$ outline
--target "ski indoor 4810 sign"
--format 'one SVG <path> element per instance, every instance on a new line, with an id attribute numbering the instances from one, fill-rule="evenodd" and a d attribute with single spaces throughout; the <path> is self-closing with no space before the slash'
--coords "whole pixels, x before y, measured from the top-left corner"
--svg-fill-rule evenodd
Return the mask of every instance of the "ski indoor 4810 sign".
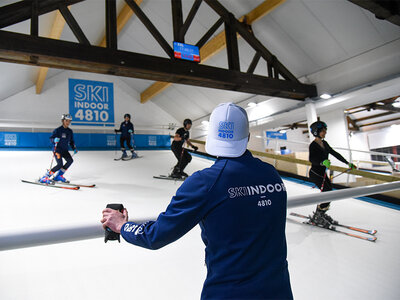
<path id="1" fill-rule="evenodd" d="M 103 126 L 114 126 L 114 98 L 113 83 L 75 79 L 69 79 L 69 111 L 73 118 L 73 124 L 76 125 Z"/>

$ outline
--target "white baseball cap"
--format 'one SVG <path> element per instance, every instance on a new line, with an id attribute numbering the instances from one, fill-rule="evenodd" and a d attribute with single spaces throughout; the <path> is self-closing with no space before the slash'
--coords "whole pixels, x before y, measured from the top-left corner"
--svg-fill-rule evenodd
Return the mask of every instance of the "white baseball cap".
<path id="1" fill-rule="evenodd" d="M 211 155 L 225 157 L 240 157 L 246 150 L 248 142 L 249 130 L 248 116 L 244 109 L 232 103 L 222 103 L 215 108 L 210 116 L 209 125 L 209 130 L 206 142 L 206 152 Z"/>

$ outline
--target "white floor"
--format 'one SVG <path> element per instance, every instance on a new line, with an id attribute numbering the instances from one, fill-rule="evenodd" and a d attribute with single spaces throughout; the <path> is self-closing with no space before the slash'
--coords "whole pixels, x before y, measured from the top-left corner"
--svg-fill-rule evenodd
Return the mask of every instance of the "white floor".
<path id="1" fill-rule="evenodd" d="M 204 246 L 201 241 L 198 226 L 180 240 L 158 251 L 150 251 L 133 246 L 123 241 L 104 244 L 103 239 L 98 239 L 0 252 L 0 300 L 19 299 L 175 299 L 199 299 L 206 272 L 204 265 Z M 175 162 L 173 154 L 168 151 L 139 151 L 143 158 L 130 161 L 113 161 L 115 152 L 80 152 L 74 157 L 75 161 L 66 175 L 70 180 L 83 183 L 97 183 L 97 188 L 72 191 L 54 189 L 21 183 L 19 179 L 34 179 L 43 174 L 50 163 L 50 153 L 42 151 L 0 151 L 0 206 L 0 231 L 95 221 L 101 220 L 101 210 L 109 203 L 123 203 L 128 209 L 131 218 L 157 215 L 164 210 L 180 183 L 153 179 L 152 175 L 167 174 Z M 287 221 L 288 258 L 293 292 L 296 299 L 400 299 L 400 234 L 400 212 L 395 210 L 352 199 L 333 202 L 330 214 L 345 224 L 377 229 L 378 242 L 373 243 L 349 237 L 325 230 Z M 315 189 L 285 180 L 289 195 L 316 193 Z M 187 169 L 188 173 L 207 167 L 214 162 L 195 157 Z M 307 214 L 311 213 L 313 207 L 302 207 L 294 211 Z"/>

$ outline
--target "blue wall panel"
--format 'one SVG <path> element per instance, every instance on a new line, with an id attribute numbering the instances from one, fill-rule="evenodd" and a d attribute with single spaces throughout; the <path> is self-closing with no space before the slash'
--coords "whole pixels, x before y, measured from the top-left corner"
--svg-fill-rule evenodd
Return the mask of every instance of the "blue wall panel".
<path id="1" fill-rule="evenodd" d="M 0 148 L 4 149 L 18 149 L 25 148 L 29 149 L 40 148 L 51 148 L 51 143 L 49 138 L 52 133 L 11 132 L 0 132 Z M 112 134 L 88 133 L 75 133 L 74 136 L 76 147 L 80 150 L 90 149 L 91 150 L 110 150 L 119 149 L 119 141 L 120 135 Z M 151 149 L 170 148 L 170 135 L 143 135 L 139 134 L 134 136 L 134 144 L 137 149 Z"/>

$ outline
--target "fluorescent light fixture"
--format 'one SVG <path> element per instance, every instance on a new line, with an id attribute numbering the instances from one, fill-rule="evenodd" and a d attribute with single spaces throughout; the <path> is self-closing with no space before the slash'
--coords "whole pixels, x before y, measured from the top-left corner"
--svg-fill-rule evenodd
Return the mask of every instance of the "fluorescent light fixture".
<path id="1" fill-rule="evenodd" d="M 247 106 L 252 108 L 253 107 L 254 107 L 258 105 L 254 102 L 249 102 L 247 105 Z"/>
<path id="2" fill-rule="evenodd" d="M 325 93 L 321 95 L 320 94 L 320 98 L 325 99 L 330 99 L 332 96 L 329 94 Z"/>
<path id="3" fill-rule="evenodd" d="M 288 131 L 284 130 L 279 130 L 279 133 L 286 133 Z"/>
<path id="4" fill-rule="evenodd" d="M 209 125 L 209 121 L 205 120 L 204 119 L 201 123 L 203 124 L 201 125 Z"/>
<path id="5" fill-rule="evenodd" d="M 400 108 L 400 102 L 396 102 L 398 101 L 394 102 L 393 101 L 392 106 L 393 106 L 397 108 Z"/>

